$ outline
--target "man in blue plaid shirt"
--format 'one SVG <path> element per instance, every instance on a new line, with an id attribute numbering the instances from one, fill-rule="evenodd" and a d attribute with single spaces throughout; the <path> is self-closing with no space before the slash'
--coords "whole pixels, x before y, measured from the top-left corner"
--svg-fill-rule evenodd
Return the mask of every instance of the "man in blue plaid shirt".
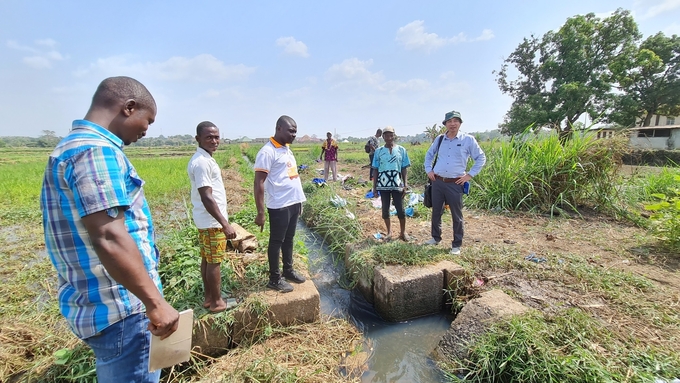
<path id="1" fill-rule="evenodd" d="M 154 232 L 150 212 L 142 188 L 144 183 L 123 152 L 123 147 L 143 137 L 156 116 L 156 102 L 144 85 L 129 77 L 114 77 L 103 80 L 95 93 L 89 110 L 84 119 L 74 121 L 71 132 L 59 143 L 49 158 L 41 192 L 41 203 L 46 248 L 58 275 L 58 295 L 61 311 L 74 333 L 92 348 L 95 354 L 98 382 L 159 382 L 160 371 L 150 373 L 148 367 L 150 333 L 165 338 L 177 330 L 179 315 L 163 298 L 157 269 L 159 257 L 154 241 Z"/>

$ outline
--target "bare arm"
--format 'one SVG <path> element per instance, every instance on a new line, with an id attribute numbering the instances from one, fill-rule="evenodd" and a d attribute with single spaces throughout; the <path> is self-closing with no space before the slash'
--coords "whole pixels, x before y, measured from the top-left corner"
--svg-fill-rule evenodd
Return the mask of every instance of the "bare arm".
<path id="1" fill-rule="evenodd" d="M 402 195 L 403 194 L 405 195 L 408 185 L 407 182 L 407 173 L 408 167 L 403 167 L 401 171 L 401 175 L 403 182 L 403 186 L 404 186 Z"/>
<path id="2" fill-rule="evenodd" d="M 177 330 L 179 317 L 178 312 L 165 301 L 157 287 L 148 274 L 136 243 L 129 234 L 125 225 L 125 216 L 121 211 L 116 218 L 111 218 L 104 210 L 81 218 L 83 223 L 90 237 L 95 251 L 100 261 L 112 278 L 141 300 L 146 307 L 146 313 L 150 320 L 149 330 L 155 335 L 165 338 Z"/>
<path id="3" fill-rule="evenodd" d="M 266 218 L 265 215 L 264 192 L 264 183 L 268 175 L 267 172 L 257 171 L 255 172 L 254 187 L 254 194 L 257 211 L 257 215 L 255 219 L 256 225 L 260 226 L 262 232 Z"/>
<path id="4" fill-rule="evenodd" d="M 223 216 L 217 203 L 214 199 L 212 193 L 212 188 L 208 186 L 197 188 L 202 202 L 207 211 L 211 216 L 215 218 L 222 227 L 222 230 L 226 236 L 227 239 L 232 239 L 236 238 L 236 233 L 229 223 L 227 219 Z"/>

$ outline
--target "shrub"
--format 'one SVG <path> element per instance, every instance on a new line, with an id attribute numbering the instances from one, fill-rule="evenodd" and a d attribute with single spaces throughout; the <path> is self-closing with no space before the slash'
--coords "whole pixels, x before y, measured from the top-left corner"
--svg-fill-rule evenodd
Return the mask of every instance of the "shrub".
<path id="1" fill-rule="evenodd" d="M 661 193 L 651 195 L 659 200 L 659 202 L 645 206 L 644 208 L 653 212 L 650 218 L 652 222 L 650 229 L 653 235 L 669 247 L 673 249 L 680 249 L 680 189 L 675 188 L 671 195 L 661 194 Z M 680 176 L 675 176 L 676 183 L 680 181 Z"/>

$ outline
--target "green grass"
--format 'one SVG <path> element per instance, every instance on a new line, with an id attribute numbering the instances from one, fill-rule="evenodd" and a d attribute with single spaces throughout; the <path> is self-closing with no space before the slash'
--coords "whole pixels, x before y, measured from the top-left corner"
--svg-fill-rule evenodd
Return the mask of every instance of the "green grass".
<path id="1" fill-rule="evenodd" d="M 596 140 L 590 135 L 581 136 L 577 135 L 562 145 L 556 134 L 542 137 L 527 136 L 515 138 L 508 142 L 497 142 L 486 149 L 487 164 L 479 175 L 474 178 L 474 191 L 469 198 L 470 206 L 487 209 L 536 211 L 553 213 L 568 210 L 578 212 L 578 208 L 583 205 L 597 206 L 603 209 L 611 208 L 612 201 L 605 198 L 612 194 L 614 177 L 618 161 L 623 152 L 624 143 L 620 140 Z"/>
<path id="2" fill-rule="evenodd" d="M 677 353 L 671 353 L 638 343 L 631 339 L 623 342 L 608 330 L 603 324 L 577 309 L 571 309 L 555 316 L 545 316 L 535 312 L 514 318 L 506 322 L 500 322 L 474 342 L 466 359 L 447 368 L 458 373 L 448 373 L 451 380 L 465 382 L 522 382 L 533 383 L 560 382 L 651 382 L 658 378 L 670 380 L 680 375 L 680 367 Z"/>

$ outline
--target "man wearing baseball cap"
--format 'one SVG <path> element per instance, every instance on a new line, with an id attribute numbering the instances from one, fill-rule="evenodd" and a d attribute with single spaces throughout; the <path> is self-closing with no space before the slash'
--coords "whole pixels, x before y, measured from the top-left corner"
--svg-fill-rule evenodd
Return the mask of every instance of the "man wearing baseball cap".
<path id="1" fill-rule="evenodd" d="M 424 243 L 430 245 L 437 245 L 441 240 L 441 218 L 445 204 L 449 206 L 452 216 L 454 237 L 450 253 L 455 255 L 460 254 L 464 232 L 464 224 L 462 212 L 464 188 L 464 184 L 470 180 L 480 172 L 486 161 L 486 156 L 473 136 L 459 131 L 461 125 L 463 121 L 459 111 L 451 111 L 446 113 L 443 123 L 447 130 L 445 134 L 436 138 L 428 150 L 425 157 L 425 170 L 432 185 L 432 210 L 431 232 L 432 238 Z M 467 172 L 467 162 L 471 157 L 474 162 L 472 168 Z"/>

